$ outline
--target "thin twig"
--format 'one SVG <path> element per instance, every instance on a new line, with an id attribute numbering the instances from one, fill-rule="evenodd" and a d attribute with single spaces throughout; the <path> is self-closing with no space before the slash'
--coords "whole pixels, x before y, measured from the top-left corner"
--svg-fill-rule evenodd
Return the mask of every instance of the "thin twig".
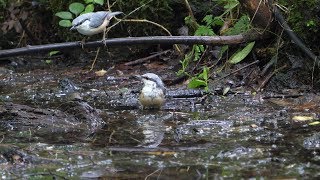
<path id="1" fill-rule="evenodd" d="M 155 22 L 145 19 L 125 19 L 127 20 L 123 20 L 121 21 L 128 22 L 136 22 L 145 23 L 149 23 L 154 25 L 160 28 L 166 32 L 169 36 L 172 36 L 171 32 L 168 30 L 163 26 Z M 182 55 L 183 54 L 181 50 L 180 49 L 177 44 L 174 44 L 175 49 Z"/>
<path id="2" fill-rule="evenodd" d="M 161 170 L 159 169 L 157 169 L 157 170 L 153 172 L 145 177 L 145 180 L 149 179 L 147 178 L 149 177 L 156 173 L 157 172 Z"/>
<path id="3" fill-rule="evenodd" d="M 167 50 L 165 51 L 164 51 L 151 55 L 147 57 L 142 58 L 129 62 L 125 63 L 126 66 L 130 66 L 140 64 L 149 60 L 155 57 L 165 54 L 171 50 Z"/>
<path id="4" fill-rule="evenodd" d="M 283 66 L 275 70 L 266 77 L 260 85 L 256 91 L 261 91 L 262 88 L 265 87 L 265 86 L 269 81 L 273 75 L 285 68 L 288 66 L 286 65 Z"/>
<path id="5" fill-rule="evenodd" d="M 240 68 L 234 71 L 233 71 L 230 73 L 216 80 L 219 81 L 233 74 L 238 72 L 239 71 L 244 69 L 252 65 L 259 63 L 259 60 L 255 61 Z"/>
<path id="6" fill-rule="evenodd" d="M 100 46 L 97 50 L 96 54 L 90 69 L 89 72 L 93 70 L 95 64 L 99 53 L 101 48 Z"/>
<path id="7" fill-rule="evenodd" d="M 111 143 L 112 139 L 112 137 L 115 133 L 117 131 L 113 130 L 109 137 L 109 143 Z"/>

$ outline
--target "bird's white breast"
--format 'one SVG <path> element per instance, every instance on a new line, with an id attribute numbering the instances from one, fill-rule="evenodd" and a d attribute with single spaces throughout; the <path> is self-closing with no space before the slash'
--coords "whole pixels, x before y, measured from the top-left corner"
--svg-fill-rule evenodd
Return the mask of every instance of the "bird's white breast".
<path id="1" fill-rule="evenodd" d="M 143 88 L 140 95 L 139 99 L 144 108 L 160 108 L 164 102 L 165 100 L 165 96 L 163 91 L 160 87 L 159 89 L 154 82 L 147 82 Z"/>
<path id="2" fill-rule="evenodd" d="M 106 27 L 109 23 L 110 22 L 106 19 L 103 23 L 102 25 L 97 28 L 93 28 L 89 25 L 91 21 L 87 20 L 81 24 L 82 25 L 77 26 L 77 31 L 82 34 L 85 35 L 90 35 L 88 36 L 96 34 L 103 32 Z"/>

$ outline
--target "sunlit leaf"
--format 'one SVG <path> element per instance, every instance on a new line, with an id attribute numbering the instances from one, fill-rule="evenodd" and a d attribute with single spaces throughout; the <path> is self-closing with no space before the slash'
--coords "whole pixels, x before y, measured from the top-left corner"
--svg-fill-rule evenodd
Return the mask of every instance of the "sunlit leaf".
<path id="1" fill-rule="evenodd" d="M 202 73 L 197 76 L 199 77 L 197 78 L 202 79 L 206 82 L 207 82 L 209 75 L 208 77 L 209 73 L 209 68 L 205 66 L 204 65 Z"/>
<path id="2" fill-rule="evenodd" d="M 94 3 L 101 5 L 105 4 L 104 3 L 104 0 L 94 0 Z"/>
<path id="3" fill-rule="evenodd" d="M 314 119 L 314 117 L 312 116 L 294 116 L 293 115 L 292 120 L 297 121 L 309 121 Z"/>
<path id="4" fill-rule="evenodd" d="M 198 88 L 204 86 L 206 86 L 207 85 L 205 81 L 195 78 L 194 78 L 189 82 L 188 87 L 189 88 Z"/>
<path id="5" fill-rule="evenodd" d="M 222 94 L 223 96 L 227 94 L 230 90 L 231 89 L 230 86 L 226 86 L 228 87 L 223 88 L 223 93 Z"/>
<path id="6" fill-rule="evenodd" d="M 72 14 L 70 12 L 66 11 L 61 11 L 63 12 L 57 12 L 55 15 L 63 19 L 73 19 Z"/>
<path id="7" fill-rule="evenodd" d="M 60 20 L 59 23 L 60 26 L 65 27 L 71 27 L 72 25 L 71 21 L 69 20 Z"/>
<path id="8" fill-rule="evenodd" d="M 94 3 L 93 2 L 93 0 L 84 0 L 86 4 Z"/>
<path id="9" fill-rule="evenodd" d="M 205 66 L 204 68 L 203 66 L 203 72 L 202 75 L 203 73 L 203 78 L 206 82 L 208 80 L 209 68 Z"/>
<path id="10" fill-rule="evenodd" d="M 85 11 L 83 12 L 87 13 L 95 11 L 94 10 L 94 5 L 93 4 L 89 4 L 85 7 Z"/>
<path id="11" fill-rule="evenodd" d="M 45 60 L 46 65 L 47 64 L 51 64 L 52 62 L 52 60 Z"/>
<path id="12" fill-rule="evenodd" d="M 252 42 L 248 44 L 245 48 L 240 51 L 239 51 L 232 55 L 232 56 L 229 61 L 232 64 L 236 64 L 242 61 L 251 51 L 255 43 L 256 42 Z"/>
<path id="13" fill-rule="evenodd" d="M 84 11 L 85 7 L 82 3 L 75 2 L 75 3 L 70 4 L 69 6 L 69 10 L 76 15 L 78 15 L 82 12 Z"/>
<path id="14" fill-rule="evenodd" d="M 100 70 L 95 72 L 96 76 L 100 77 L 104 76 L 107 72 L 106 70 L 102 69 Z"/>
<path id="15" fill-rule="evenodd" d="M 61 51 L 50 51 L 49 54 L 50 57 L 59 53 Z"/>
<path id="16" fill-rule="evenodd" d="M 309 123 L 309 125 L 313 126 L 316 125 L 320 125 L 320 121 L 317 121 Z"/>

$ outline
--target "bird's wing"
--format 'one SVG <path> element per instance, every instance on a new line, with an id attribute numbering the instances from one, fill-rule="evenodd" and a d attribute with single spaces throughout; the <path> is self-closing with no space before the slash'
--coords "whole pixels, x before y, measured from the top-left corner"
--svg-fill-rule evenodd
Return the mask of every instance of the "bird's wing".
<path id="1" fill-rule="evenodd" d="M 103 23 L 109 12 L 105 11 L 102 11 L 94 13 L 93 17 L 92 15 L 91 17 L 89 26 L 95 28 L 99 27 L 102 23 L 103 25 Z"/>
<path id="2" fill-rule="evenodd" d="M 80 25 L 87 20 L 91 20 L 90 19 L 93 13 L 85 13 L 87 14 L 83 14 L 79 16 L 72 21 L 72 26 L 75 27 Z"/>

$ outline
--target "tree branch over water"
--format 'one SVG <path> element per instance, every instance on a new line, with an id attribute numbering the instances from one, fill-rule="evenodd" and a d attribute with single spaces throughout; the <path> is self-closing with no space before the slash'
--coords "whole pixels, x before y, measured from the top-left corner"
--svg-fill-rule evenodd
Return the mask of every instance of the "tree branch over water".
<path id="1" fill-rule="evenodd" d="M 195 44 L 212 45 L 227 45 L 238 44 L 246 42 L 250 42 L 255 40 L 262 39 L 264 35 L 258 34 L 260 33 L 254 30 L 244 34 L 229 36 L 160 36 L 138 37 L 114 38 L 106 39 L 106 46 L 121 46 L 125 45 L 148 44 L 184 44 L 191 45 Z M 59 43 L 43 45 L 29 46 L 21 48 L 2 50 L 0 50 L 0 58 L 16 56 L 28 54 L 40 53 L 44 53 L 52 51 L 61 51 L 70 50 L 78 48 L 82 48 L 81 42 L 65 42 L 63 43 Z M 84 48 L 90 48 L 103 47 L 104 45 L 103 41 L 91 41 L 93 42 L 88 42 L 83 45 Z"/>

